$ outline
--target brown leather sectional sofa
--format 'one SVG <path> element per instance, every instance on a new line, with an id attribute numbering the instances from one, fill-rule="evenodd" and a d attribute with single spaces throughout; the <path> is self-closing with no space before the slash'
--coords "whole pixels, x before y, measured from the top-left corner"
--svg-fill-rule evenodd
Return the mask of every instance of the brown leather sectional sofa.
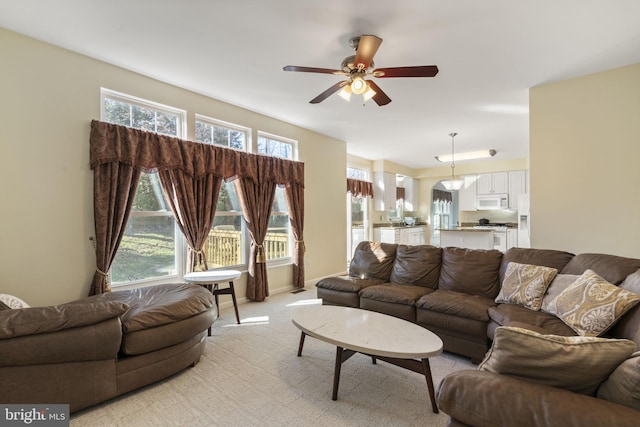
<path id="1" fill-rule="evenodd" d="M 69 404 L 71 413 L 160 380 L 197 363 L 204 350 L 207 330 L 217 318 L 218 313 L 212 294 L 201 286 L 185 284 L 169 284 L 103 294 L 56 306 L 27 308 L 0 311 L 0 399 L 1 403 L 44 404 L 62 403 Z"/>
<path id="2" fill-rule="evenodd" d="M 445 351 L 467 356 L 477 363 L 483 359 L 499 326 L 514 326 L 545 334 L 576 336 L 575 332 L 560 319 L 544 311 L 536 311 L 514 304 L 499 304 L 495 302 L 508 264 L 512 262 L 552 267 L 564 275 L 580 275 L 589 268 L 611 283 L 618 285 L 640 269 L 640 260 L 604 254 L 574 254 L 556 250 L 512 248 L 505 253 L 494 250 L 474 250 L 451 247 L 414 246 L 361 242 L 354 255 L 347 276 L 324 278 L 317 283 L 317 292 L 324 304 L 342 305 L 377 311 L 412 321 L 429 329 L 443 340 Z M 439 388 L 438 402 L 442 410 L 452 417 L 449 426 L 482 425 L 502 426 L 583 425 L 639 425 L 640 412 L 602 399 L 485 371 L 469 370 L 457 372 L 445 378 Z M 640 304 L 626 313 L 607 333 L 608 337 L 630 339 L 640 348 Z M 640 293 L 640 284 L 635 284 L 631 292 Z"/>

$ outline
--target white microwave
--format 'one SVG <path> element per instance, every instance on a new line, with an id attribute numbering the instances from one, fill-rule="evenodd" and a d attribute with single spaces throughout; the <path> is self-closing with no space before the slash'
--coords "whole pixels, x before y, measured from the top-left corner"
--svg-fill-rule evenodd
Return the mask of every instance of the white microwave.
<path id="1" fill-rule="evenodd" d="M 481 210 L 509 209 L 508 198 L 508 194 L 496 194 L 494 195 L 487 195 L 477 196 L 476 201 L 476 209 Z"/>

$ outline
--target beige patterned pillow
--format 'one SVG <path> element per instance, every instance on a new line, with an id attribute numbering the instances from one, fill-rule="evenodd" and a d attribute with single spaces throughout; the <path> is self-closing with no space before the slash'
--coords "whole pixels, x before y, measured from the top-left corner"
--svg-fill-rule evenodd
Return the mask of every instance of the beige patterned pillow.
<path id="1" fill-rule="evenodd" d="M 599 387 L 619 365 L 633 353 L 636 347 L 634 342 L 626 339 L 610 339 L 594 337 L 543 335 L 526 329 L 511 327 L 499 327 L 495 330 L 493 345 L 477 369 L 512 376 L 540 384 L 559 388 L 593 396 Z"/>
<path id="2" fill-rule="evenodd" d="M 547 308 L 548 312 L 558 317 L 580 335 L 587 336 L 599 336 L 605 332 L 618 321 L 621 316 L 634 306 L 640 302 L 640 295 L 622 289 L 608 282 L 591 270 L 586 270 L 573 284 L 569 286 L 550 302 Z"/>
<path id="3" fill-rule="evenodd" d="M 495 300 L 496 303 L 507 303 L 520 305 L 535 311 L 539 311 L 541 307 L 543 298 L 548 286 L 557 274 L 557 269 L 548 267 L 510 262 L 507 267 L 501 289 Z"/>

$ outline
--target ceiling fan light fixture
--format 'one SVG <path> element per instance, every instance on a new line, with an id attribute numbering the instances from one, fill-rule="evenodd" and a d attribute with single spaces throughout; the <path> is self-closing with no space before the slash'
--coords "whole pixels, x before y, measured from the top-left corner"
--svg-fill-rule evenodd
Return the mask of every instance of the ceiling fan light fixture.
<path id="1" fill-rule="evenodd" d="M 359 76 L 356 76 L 352 81 L 350 85 L 352 93 L 360 95 L 364 93 L 367 89 L 368 85 L 367 84 L 363 78 Z"/>
<path id="2" fill-rule="evenodd" d="M 363 98 L 364 102 L 368 101 L 369 100 L 377 94 L 377 92 L 372 89 L 369 84 L 367 84 L 367 88 L 365 92 L 363 94 Z"/>
<path id="3" fill-rule="evenodd" d="M 339 93 L 340 96 L 348 102 L 349 102 L 352 94 L 352 91 L 350 85 L 345 85 Z"/>

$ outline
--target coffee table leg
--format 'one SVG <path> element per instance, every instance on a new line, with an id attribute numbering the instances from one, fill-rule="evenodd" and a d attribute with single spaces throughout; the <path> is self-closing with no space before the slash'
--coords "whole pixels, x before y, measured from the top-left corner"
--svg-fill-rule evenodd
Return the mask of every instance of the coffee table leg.
<path id="1" fill-rule="evenodd" d="M 422 359 L 422 363 L 425 377 L 427 382 L 433 413 L 439 413 L 439 411 L 435 400 L 434 387 L 430 366 L 429 360 L 426 358 Z"/>
<path id="2" fill-rule="evenodd" d="M 340 375 L 341 367 L 343 360 L 343 347 L 337 347 L 334 374 L 334 382 L 333 387 L 332 400 L 337 400 L 338 391 Z"/>
<path id="3" fill-rule="evenodd" d="M 301 332 L 300 343 L 299 341 L 298 357 L 300 357 L 301 356 L 304 343 L 306 334 L 303 332 Z"/>

